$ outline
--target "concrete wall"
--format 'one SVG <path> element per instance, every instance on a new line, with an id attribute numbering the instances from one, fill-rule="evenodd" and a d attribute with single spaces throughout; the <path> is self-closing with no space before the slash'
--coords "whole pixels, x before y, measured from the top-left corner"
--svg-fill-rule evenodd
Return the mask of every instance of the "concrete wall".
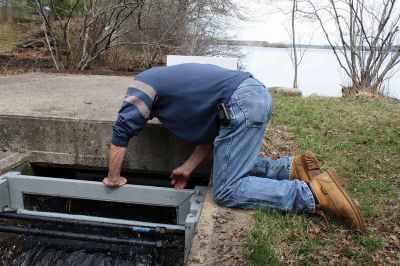
<path id="1" fill-rule="evenodd" d="M 89 120 L 45 118 L 0 115 L 0 148 L 14 152 L 31 153 L 31 162 L 44 162 L 49 163 L 107 167 L 107 157 L 111 136 L 112 122 Z M 123 167 L 133 169 L 169 172 L 183 162 L 190 154 L 195 147 L 178 139 L 161 126 L 149 123 L 141 132 L 139 136 L 131 140 Z M 206 162 L 198 169 L 196 173 L 207 174 L 210 168 L 210 162 Z"/>

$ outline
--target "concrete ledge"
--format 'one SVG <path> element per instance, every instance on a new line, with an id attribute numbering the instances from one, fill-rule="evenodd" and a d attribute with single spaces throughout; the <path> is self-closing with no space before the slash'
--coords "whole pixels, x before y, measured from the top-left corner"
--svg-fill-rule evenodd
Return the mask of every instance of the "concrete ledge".
<path id="1" fill-rule="evenodd" d="M 112 121 L 95 121 L 75 119 L 64 119 L 11 116 L 0 115 L 0 148 L 4 148 L 13 152 L 30 153 L 30 161 L 57 164 L 64 164 L 103 167 L 107 167 L 109 146 L 110 142 L 112 125 Z M 183 162 L 193 150 L 194 146 L 178 139 L 168 132 L 165 128 L 158 125 L 147 125 L 139 135 L 131 140 L 123 166 L 130 169 L 145 170 L 164 172 L 169 172 Z M 210 166 L 210 160 L 197 169 L 197 173 L 208 175 Z"/>
<path id="2" fill-rule="evenodd" d="M 205 200 L 200 220 L 197 226 L 191 250 L 188 258 L 187 265 L 246 265 L 247 263 L 244 254 L 247 245 L 246 238 L 246 230 L 251 226 L 252 218 L 252 211 L 237 209 L 232 209 L 219 206 L 214 202 L 212 194 L 212 188 L 209 187 Z"/>
<path id="3" fill-rule="evenodd" d="M 0 152 L 0 175 L 1 175 L 18 166 L 28 161 L 30 156 L 29 154 L 23 154 L 8 152 Z"/>
<path id="4" fill-rule="evenodd" d="M 131 77 L 105 76 L 76 75 L 60 74 L 37 73 L 21 75 L 0 77 L 0 88 L 1 94 L 0 103 L 0 114 L 35 117 L 62 118 L 94 120 L 111 121 L 115 120 L 118 111 L 123 101 Z"/>

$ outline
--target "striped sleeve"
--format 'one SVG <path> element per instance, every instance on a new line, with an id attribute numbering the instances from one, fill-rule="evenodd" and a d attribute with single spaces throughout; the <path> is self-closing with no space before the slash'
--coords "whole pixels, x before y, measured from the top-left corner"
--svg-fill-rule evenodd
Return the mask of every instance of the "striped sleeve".
<path id="1" fill-rule="evenodd" d="M 134 136 L 138 134 L 141 129 L 146 123 L 149 118 L 152 106 L 156 97 L 156 92 L 153 87 L 143 82 L 134 79 L 129 86 L 123 103 L 119 111 L 118 116 L 113 126 L 112 144 L 122 147 L 127 147 L 130 139 Z"/>

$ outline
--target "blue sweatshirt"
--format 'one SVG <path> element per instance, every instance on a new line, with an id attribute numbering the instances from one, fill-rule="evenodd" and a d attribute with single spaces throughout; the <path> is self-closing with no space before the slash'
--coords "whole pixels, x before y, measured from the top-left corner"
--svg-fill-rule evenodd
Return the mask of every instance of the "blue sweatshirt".
<path id="1" fill-rule="evenodd" d="M 155 67 L 140 73 L 132 80 L 113 128 L 112 144 L 126 148 L 131 137 L 137 135 L 148 119 L 156 116 L 163 125 L 179 138 L 195 144 L 204 144 L 212 142 L 218 134 L 218 123 L 216 109 L 217 103 L 226 102 L 240 83 L 251 76 L 249 72 L 232 71 L 214 65 L 204 64 L 182 64 L 168 67 Z"/>

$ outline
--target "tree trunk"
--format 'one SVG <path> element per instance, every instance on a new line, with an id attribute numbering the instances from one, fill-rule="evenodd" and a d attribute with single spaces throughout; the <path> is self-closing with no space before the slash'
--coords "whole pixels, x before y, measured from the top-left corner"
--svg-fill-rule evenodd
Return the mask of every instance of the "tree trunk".
<path id="1" fill-rule="evenodd" d="M 11 1 L 13 0 L 6 0 L 5 3 L 6 15 L 6 19 L 8 23 L 12 23 L 13 21 L 13 12 L 12 5 Z"/>
<path id="2" fill-rule="evenodd" d="M 194 29 L 194 33 L 192 38 L 190 50 L 189 55 L 193 56 L 197 55 L 196 50 L 197 52 L 198 45 L 198 41 L 200 33 L 200 22 L 201 18 L 202 6 L 203 5 L 202 0 L 198 0 L 197 3 L 197 16 Z"/>
<path id="3" fill-rule="evenodd" d="M 182 46 L 187 40 L 187 14 L 189 6 L 187 0 L 178 0 L 178 10 L 177 15 L 180 19 L 180 23 L 179 23 L 177 32 L 178 36 L 181 36 L 181 38 L 178 38 L 176 45 L 178 46 Z"/>
<path id="4" fill-rule="evenodd" d="M 297 82 L 298 68 L 298 62 L 296 45 L 295 24 L 295 14 L 296 4 L 296 0 L 293 0 L 292 13 L 291 19 L 292 25 L 292 39 L 293 59 L 294 75 L 293 84 L 293 88 L 297 88 L 298 86 Z"/>

